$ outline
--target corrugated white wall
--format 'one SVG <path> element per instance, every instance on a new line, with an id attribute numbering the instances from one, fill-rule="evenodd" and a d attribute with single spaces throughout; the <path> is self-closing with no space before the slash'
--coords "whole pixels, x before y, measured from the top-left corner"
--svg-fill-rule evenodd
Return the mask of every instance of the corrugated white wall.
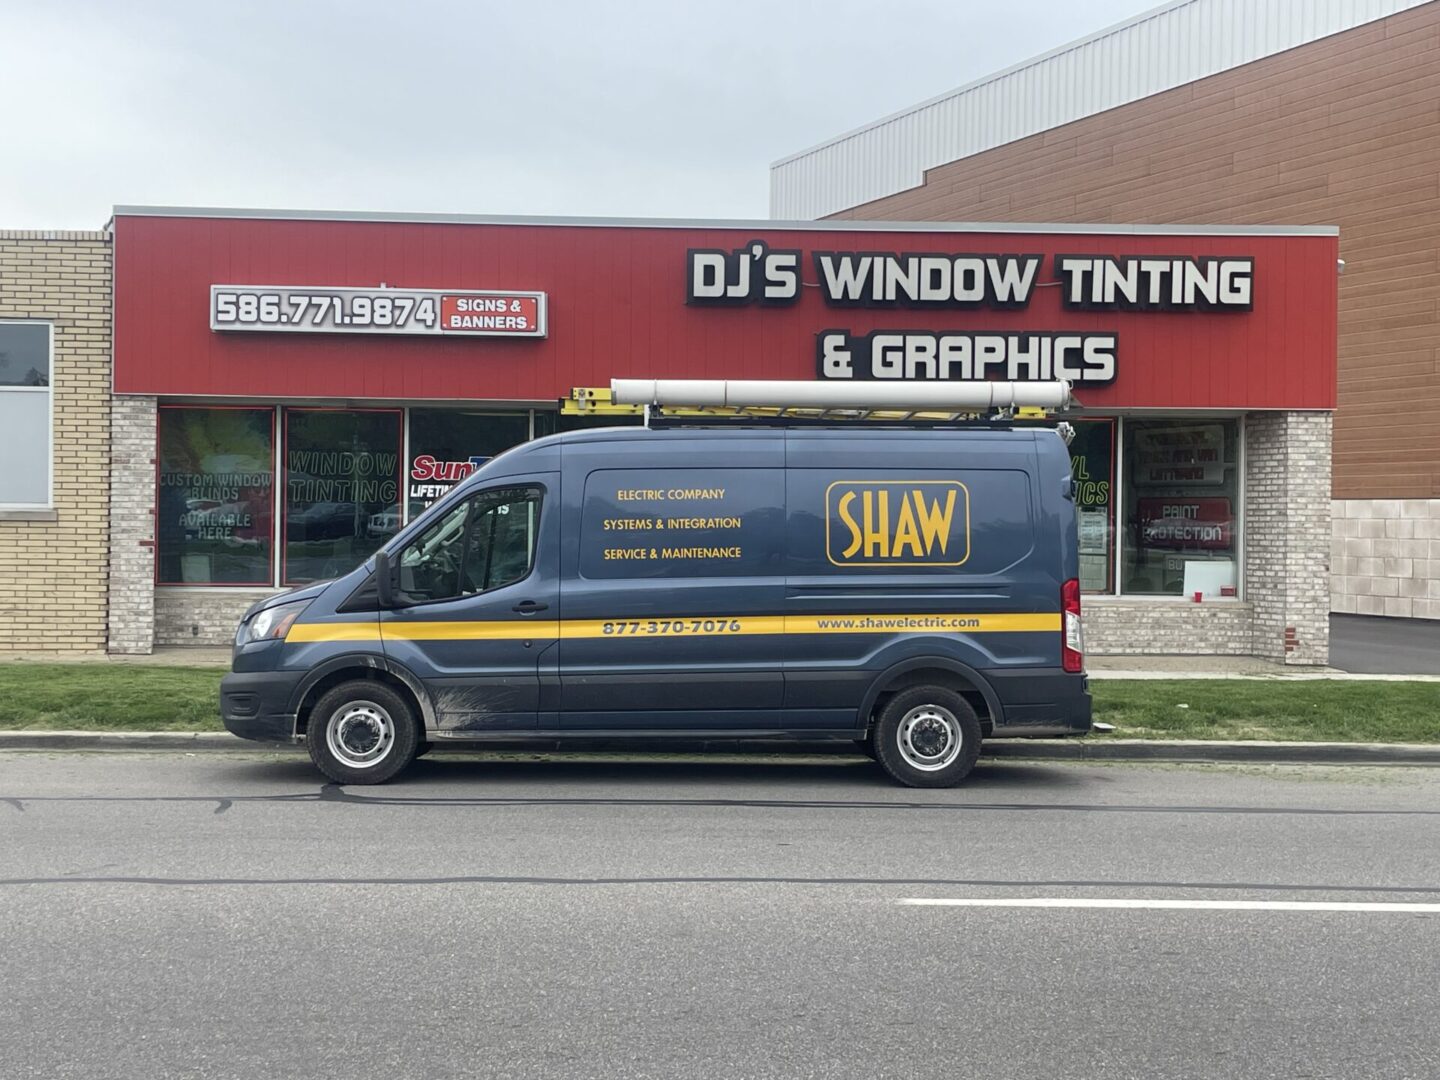
<path id="1" fill-rule="evenodd" d="M 1116 26 L 776 162 L 771 168 L 770 214 L 773 219 L 793 220 L 817 218 L 920 185 L 926 170 L 1434 0 L 1176 0 Z"/>

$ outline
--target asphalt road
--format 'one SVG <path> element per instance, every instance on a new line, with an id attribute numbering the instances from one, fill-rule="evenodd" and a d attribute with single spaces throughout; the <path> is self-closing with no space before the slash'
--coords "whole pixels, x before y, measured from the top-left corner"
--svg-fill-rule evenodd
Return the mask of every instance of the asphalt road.
<path id="1" fill-rule="evenodd" d="M 1331 665 L 1347 672 L 1370 674 L 1409 674 L 1440 675 L 1440 621 L 1434 620 L 1331 614 L 1330 621 Z"/>
<path id="2" fill-rule="evenodd" d="M 327 788 L 301 759 L 238 754 L 58 755 L 0 754 L 0 1072 L 7 1080 L 97 1078 L 706 1077 L 1305 1078 L 1431 1078 L 1440 1074 L 1440 914 L 1435 911 L 913 906 L 901 900 L 1241 901 L 1440 906 L 1440 770 L 982 765 L 966 788 L 943 793 L 898 789 L 861 761 L 424 761 L 403 781 L 377 790 Z"/>

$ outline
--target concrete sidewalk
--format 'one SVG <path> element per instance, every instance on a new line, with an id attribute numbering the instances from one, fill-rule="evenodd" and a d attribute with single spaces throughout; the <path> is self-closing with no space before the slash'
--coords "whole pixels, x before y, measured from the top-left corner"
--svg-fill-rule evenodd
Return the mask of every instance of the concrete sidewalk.
<path id="1" fill-rule="evenodd" d="M 1103 738 L 986 741 L 981 756 L 1009 760 L 1069 761 L 1090 760 L 1205 763 L 1371 764 L 1376 765 L 1440 765 L 1440 743 L 1431 744 L 1113 739 Z M 515 740 L 478 745 L 437 746 L 435 753 L 492 754 L 496 753 L 567 754 L 602 753 L 644 759 L 677 755 L 708 754 L 787 756 L 856 756 L 854 748 L 845 742 L 784 743 L 761 740 L 713 741 L 674 739 L 661 744 L 618 739 L 568 740 L 563 744 L 553 740 Z M 113 732 L 0 730 L 0 751 L 103 751 L 278 752 L 303 754 L 303 747 L 286 743 L 256 743 L 222 732 Z"/>
<path id="2" fill-rule="evenodd" d="M 1345 671 L 1335 667 L 1295 666 L 1249 657 L 1181 656 L 1091 656 L 1086 657 L 1087 673 L 1094 679 L 1236 679 L 1282 681 L 1335 680 L 1440 682 L 1440 674 L 1377 674 Z"/>
<path id="3" fill-rule="evenodd" d="M 1440 620 L 1428 619 L 1332 614 L 1330 621 L 1330 653 L 1332 665 L 1347 672 L 1397 674 L 1404 673 L 1440 676 Z"/>

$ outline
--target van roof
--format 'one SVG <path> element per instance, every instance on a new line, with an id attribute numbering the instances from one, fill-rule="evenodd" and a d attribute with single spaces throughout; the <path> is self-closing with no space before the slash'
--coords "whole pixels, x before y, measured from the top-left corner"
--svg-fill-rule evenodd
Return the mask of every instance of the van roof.
<path id="1" fill-rule="evenodd" d="M 541 437 L 508 449 L 457 485 L 456 491 L 467 490 L 492 478 L 527 469 L 526 459 L 565 446 L 603 444 L 637 446 L 671 440 L 727 442 L 742 439 L 779 441 L 790 434 L 803 434 L 809 438 L 843 440 L 908 438 L 925 444 L 960 438 L 989 441 L 998 440 L 1039 444 L 1037 448 L 1048 453 L 1047 440 L 1037 440 L 1037 432 L 1054 430 L 1039 426 L 1018 427 L 999 423 L 969 426 L 904 426 L 868 421 L 839 422 L 786 426 L 724 419 L 714 426 L 704 426 L 691 422 L 657 427 L 625 426 L 584 429 Z M 1065 453 L 1064 446 L 1056 446 L 1056 452 Z"/>
<path id="2" fill-rule="evenodd" d="M 744 437 L 778 438 L 789 432 L 799 432 L 818 437 L 850 438 L 875 436 L 930 438 L 964 436 L 998 437 L 1033 441 L 1037 430 L 1054 430 L 1043 425 L 1018 427 L 999 423 L 954 424 L 896 423 L 869 421 L 808 422 L 803 420 L 770 422 L 758 417 L 755 421 L 723 419 L 712 425 L 692 421 L 663 423 L 658 426 L 624 426 L 584 429 L 548 436 L 523 445 L 517 449 L 533 446 L 598 442 L 635 442 L 666 438 L 729 440 Z"/>

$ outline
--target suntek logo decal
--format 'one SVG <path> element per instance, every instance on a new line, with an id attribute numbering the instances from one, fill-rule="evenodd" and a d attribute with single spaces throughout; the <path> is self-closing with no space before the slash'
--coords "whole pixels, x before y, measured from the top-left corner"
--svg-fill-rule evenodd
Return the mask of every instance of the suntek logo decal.
<path id="1" fill-rule="evenodd" d="M 957 481 L 896 481 L 836 481 L 826 489 L 826 533 L 827 557 L 833 565 L 884 567 L 923 566 L 960 566 L 969 557 L 969 499 L 967 487 Z"/>

